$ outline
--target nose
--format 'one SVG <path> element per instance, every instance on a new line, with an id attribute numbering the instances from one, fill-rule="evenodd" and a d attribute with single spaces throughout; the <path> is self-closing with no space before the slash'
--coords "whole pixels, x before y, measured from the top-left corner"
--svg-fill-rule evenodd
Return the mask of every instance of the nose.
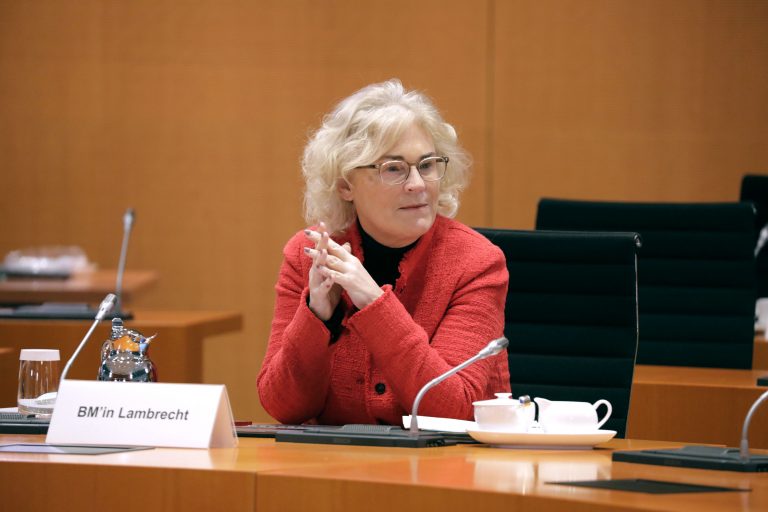
<path id="1" fill-rule="evenodd" d="M 409 167 L 409 174 L 404 184 L 406 191 L 414 191 L 419 190 L 425 188 L 425 183 L 418 170 L 417 165 L 411 164 Z"/>

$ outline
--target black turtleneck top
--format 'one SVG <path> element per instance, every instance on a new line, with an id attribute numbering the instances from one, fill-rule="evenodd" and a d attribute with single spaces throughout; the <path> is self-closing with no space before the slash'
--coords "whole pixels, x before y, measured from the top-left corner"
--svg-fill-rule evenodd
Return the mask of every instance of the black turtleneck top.
<path id="1" fill-rule="evenodd" d="M 358 221 L 358 225 L 361 236 L 363 253 L 364 257 L 363 266 L 380 287 L 386 284 L 394 285 L 400 273 L 398 268 L 404 254 L 414 247 L 416 242 L 401 248 L 391 248 L 381 244 L 366 233 Z"/>

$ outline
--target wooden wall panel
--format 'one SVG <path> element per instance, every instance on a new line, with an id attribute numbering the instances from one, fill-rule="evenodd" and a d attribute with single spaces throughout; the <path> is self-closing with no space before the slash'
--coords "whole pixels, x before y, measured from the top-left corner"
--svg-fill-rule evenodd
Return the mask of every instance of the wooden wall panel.
<path id="1" fill-rule="evenodd" d="M 470 225 L 530 228 L 539 196 L 645 200 L 735 200 L 741 173 L 768 171 L 768 2 L 740 0 L 642 0 L 520 0 L 326 1 L 53 1 L 0 0 L 0 255 L 18 247 L 57 243 L 80 244 L 103 268 L 117 265 L 123 209 L 134 206 L 138 216 L 128 262 L 132 267 L 158 269 L 162 281 L 136 306 L 161 309 L 240 309 L 246 314 L 245 332 L 209 341 L 205 349 L 205 381 L 227 384 L 238 418 L 267 419 L 258 404 L 254 381 L 266 346 L 280 251 L 287 238 L 302 226 L 299 158 L 308 133 L 335 102 L 365 84 L 399 76 L 408 87 L 425 90 L 455 126 L 475 160 L 475 174 L 459 217 Z"/>
<path id="2" fill-rule="evenodd" d="M 492 224 L 526 229 L 534 227 L 536 203 L 541 196 L 593 199 L 668 201 L 737 201 L 741 175 L 750 172 L 768 173 L 768 45 L 768 3 L 759 1 L 644 0 L 640 1 L 593 0 L 495 1 L 492 119 Z"/>
<path id="3" fill-rule="evenodd" d="M 209 341 L 205 349 L 205 381 L 227 384 L 237 418 L 268 419 L 258 404 L 254 381 L 266 346 L 273 301 L 273 288 L 284 242 L 302 226 L 299 161 L 308 133 L 338 100 L 368 83 L 399 76 L 406 86 L 427 92 L 455 126 L 477 162 L 475 185 L 467 194 L 460 218 L 475 225 L 484 221 L 483 174 L 486 135 L 487 5 L 443 0 L 374 2 L 344 1 L 95 1 L 0 1 L 0 163 L 3 199 L 0 205 L 0 254 L 24 246 L 60 243 L 81 245 L 103 268 L 116 266 L 122 229 L 121 216 L 127 206 L 136 207 L 137 218 L 128 260 L 130 267 L 158 269 L 161 283 L 136 305 L 146 308 L 183 309 L 238 309 L 246 314 L 245 332 Z"/>

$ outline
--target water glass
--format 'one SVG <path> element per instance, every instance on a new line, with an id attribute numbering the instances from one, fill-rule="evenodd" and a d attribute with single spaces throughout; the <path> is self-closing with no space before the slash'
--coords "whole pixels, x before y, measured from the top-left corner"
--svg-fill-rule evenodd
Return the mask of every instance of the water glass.
<path id="1" fill-rule="evenodd" d="M 27 415 L 35 415 L 39 417 L 50 417 L 55 403 L 59 382 L 59 366 L 60 354 L 58 349 L 22 349 L 20 353 L 18 396 L 17 400 L 19 413 Z"/>

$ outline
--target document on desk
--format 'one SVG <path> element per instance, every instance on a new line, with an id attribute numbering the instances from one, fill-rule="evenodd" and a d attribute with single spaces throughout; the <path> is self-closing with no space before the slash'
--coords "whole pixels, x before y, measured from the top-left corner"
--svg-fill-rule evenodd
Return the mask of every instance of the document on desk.
<path id="1" fill-rule="evenodd" d="M 470 430 L 477 430 L 477 426 L 476 422 L 451 418 L 447 418 L 424 416 L 418 415 L 418 426 L 420 430 L 425 430 L 456 433 L 466 433 Z M 402 417 L 404 429 L 410 428 L 411 416 L 407 415 Z"/>

